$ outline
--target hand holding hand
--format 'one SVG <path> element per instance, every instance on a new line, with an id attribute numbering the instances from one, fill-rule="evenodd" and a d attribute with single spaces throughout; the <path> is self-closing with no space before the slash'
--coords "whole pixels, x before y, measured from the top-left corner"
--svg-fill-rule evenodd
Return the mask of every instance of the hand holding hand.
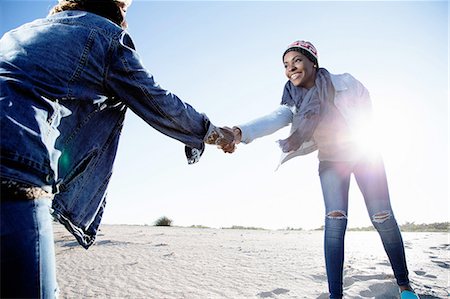
<path id="1" fill-rule="evenodd" d="M 214 144 L 216 145 L 226 153 L 233 153 L 235 149 L 235 136 L 232 129 L 231 129 L 227 127 L 214 127 L 214 128 L 211 133 L 207 136 L 205 142 L 208 144 Z"/>
<path id="2" fill-rule="evenodd" d="M 218 139 L 217 146 L 218 144 L 218 148 L 222 149 L 225 153 L 232 153 L 234 152 L 236 147 L 235 136 L 233 130 L 227 127 L 222 127 L 218 129 L 222 132 L 223 137 Z"/>
<path id="3" fill-rule="evenodd" d="M 241 130 L 237 127 L 235 126 L 232 128 L 226 126 L 221 128 L 227 131 L 227 132 L 231 132 L 233 135 L 233 141 L 232 143 L 224 144 L 220 147 L 225 153 L 232 153 L 235 151 L 236 145 L 237 144 L 238 144 L 241 142 L 242 134 Z"/>

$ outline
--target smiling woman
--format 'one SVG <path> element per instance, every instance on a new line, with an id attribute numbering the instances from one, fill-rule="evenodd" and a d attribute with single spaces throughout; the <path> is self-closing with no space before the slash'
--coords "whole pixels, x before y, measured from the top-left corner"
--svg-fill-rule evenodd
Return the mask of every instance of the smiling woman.
<path id="1" fill-rule="evenodd" d="M 273 113 L 233 128 L 237 142 L 249 143 L 257 138 L 269 135 L 291 123 L 290 137 L 278 142 L 284 155 L 283 162 L 300 155 L 308 154 L 318 149 L 319 167 L 319 174 L 325 206 L 325 258 L 330 298 L 343 298 L 344 238 L 347 226 L 349 189 L 351 176 L 355 177 L 373 224 L 380 236 L 389 259 L 403 299 L 417 298 L 410 285 L 402 237 L 391 207 L 387 181 L 383 161 L 377 149 L 378 142 L 372 114 L 372 103 L 368 91 L 363 84 L 348 73 L 337 75 L 329 73 L 325 68 L 318 68 L 317 52 L 311 42 L 297 41 L 289 45 L 283 56 L 283 60 L 287 79 L 280 107 Z"/>
<path id="2" fill-rule="evenodd" d="M 310 43 L 305 41 L 294 41 L 288 48 L 283 55 L 283 61 L 285 69 L 285 74 L 295 86 L 300 87 L 311 88 L 314 86 L 315 74 L 316 70 L 318 67 L 318 58 L 317 51 L 314 46 Z"/>

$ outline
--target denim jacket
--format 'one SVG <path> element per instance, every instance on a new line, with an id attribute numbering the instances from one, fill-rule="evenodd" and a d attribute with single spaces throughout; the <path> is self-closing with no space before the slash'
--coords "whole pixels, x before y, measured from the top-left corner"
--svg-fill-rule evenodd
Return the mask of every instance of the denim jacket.
<path id="1" fill-rule="evenodd" d="M 94 242 L 105 206 L 106 190 L 109 182 L 126 111 L 128 107 L 150 125 L 162 133 L 176 139 L 198 152 L 202 152 L 204 147 L 203 139 L 211 125 L 206 116 L 161 87 L 154 81 L 153 77 L 142 65 L 129 34 L 108 19 L 83 11 L 66 11 L 26 24 L 5 34 L 0 41 L 0 128 L 1 132 L 0 171 L 2 180 L 7 179 L 41 187 L 56 194 L 53 203 L 53 214 L 77 239 L 83 247 L 88 248 Z"/>

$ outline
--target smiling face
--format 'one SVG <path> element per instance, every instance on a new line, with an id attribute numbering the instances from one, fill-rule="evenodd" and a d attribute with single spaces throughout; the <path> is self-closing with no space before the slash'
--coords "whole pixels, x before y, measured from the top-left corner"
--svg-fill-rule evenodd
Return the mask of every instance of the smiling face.
<path id="1" fill-rule="evenodd" d="M 309 60 L 306 56 L 299 52 L 295 51 L 290 51 L 285 54 L 283 61 L 287 78 L 291 81 L 294 86 L 301 87 L 309 89 L 313 87 L 315 83 L 316 73 L 316 68 L 313 62 Z"/>

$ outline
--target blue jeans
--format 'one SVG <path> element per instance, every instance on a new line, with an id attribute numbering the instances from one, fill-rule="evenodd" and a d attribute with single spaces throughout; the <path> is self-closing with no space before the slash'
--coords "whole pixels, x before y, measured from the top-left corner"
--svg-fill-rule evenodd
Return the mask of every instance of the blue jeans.
<path id="1" fill-rule="evenodd" d="M 379 234 L 391 264 L 398 286 L 409 285 L 408 273 L 402 237 L 391 207 L 387 181 L 384 166 L 381 158 L 372 160 L 363 160 L 356 162 L 341 162 L 321 161 L 319 165 L 319 172 L 326 211 L 324 245 L 326 267 L 330 298 L 342 298 L 343 292 L 344 238 L 347 224 L 348 202 L 348 197 L 351 174 L 353 174 L 365 201 L 366 206 L 372 222 Z"/>
<path id="2" fill-rule="evenodd" d="M 2 198 L 0 211 L 1 215 L 0 235 L 1 257 L 0 263 L 1 269 L 1 298 L 53 298 L 57 297 L 57 287 L 52 219 L 50 213 L 51 198 L 40 198 L 33 200 L 9 200 L 6 198 Z"/>

